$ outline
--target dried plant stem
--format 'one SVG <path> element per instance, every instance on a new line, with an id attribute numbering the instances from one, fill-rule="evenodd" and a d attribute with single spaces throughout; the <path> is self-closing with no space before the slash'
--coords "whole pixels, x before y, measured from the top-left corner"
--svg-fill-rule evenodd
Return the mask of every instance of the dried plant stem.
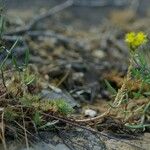
<path id="1" fill-rule="evenodd" d="M 1 70 L 1 74 L 3 86 L 7 89 L 5 82 L 4 73 L 2 68 Z"/>
<path id="2" fill-rule="evenodd" d="M 58 87 L 66 80 L 70 73 L 70 68 L 63 77 L 56 86 L 57 87 Z"/>
<path id="3" fill-rule="evenodd" d="M 69 119 L 54 115 L 45 113 L 41 113 L 44 115 L 55 119 L 66 123 L 73 126 L 86 130 L 91 132 L 95 134 L 96 136 L 96 134 L 100 134 L 100 135 L 108 138 L 113 139 L 117 141 L 119 140 L 120 141 L 127 144 L 137 148 L 138 149 L 145 150 L 143 148 L 125 141 L 120 139 L 119 137 L 119 139 L 114 137 L 115 136 L 111 136 L 107 134 L 97 131 L 94 129 L 90 127 L 84 126 L 76 122 L 74 121 L 76 120 L 69 120 Z M 132 136 L 132 138 L 137 138 L 133 136 Z"/>
<path id="4" fill-rule="evenodd" d="M 0 138 L 2 142 L 4 149 L 5 150 L 7 150 L 6 142 L 5 138 L 5 134 L 4 123 L 4 111 L 2 112 L 1 123 L 1 131 Z"/>
<path id="5" fill-rule="evenodd" d="M 115 99 L 113 103 L 114 107 L 118 107 L 121 103 L 124 97 L 125 93 L 127 89 L 127 83 L 130 81 L 131 77 L 131 72 L 133 64 L 133 62 L 131 58 L 130 60 L 129 67 L 128 68 L 127 75 L 124 80 L 122 85 L 117 94 Z"/>
<path id="6" fill-rule="evenodd" d="M 131 78 L 131 72 L 133 64 L 133 62 L 132 57 L 129 62 L 129 66 L 128 68 L 127 75 L 124 80 L 122 85 L 117 94 L 115 99 L 113 103 L 113 107 L 117 107 L 120 105 L 124 97 L 127 87 L 128 80 L 129 82 Z M 107 111 L 100 115 L 96 117 L 86 119 L 76 120 L 74 121 L 79 122 L 85 122 L 96 121 L 108 115 L 110 112 L 112 108 L 112 107 L 109 107 Z"/>
<path id="7" fill-rule="evenodd" d="M 29 144 L 26 130 L 24 117 L 23 108 L 21 108 L 22 112 L 23 124 L 23 126 L 25 138 L 27 150 L 29 150 Z"/>

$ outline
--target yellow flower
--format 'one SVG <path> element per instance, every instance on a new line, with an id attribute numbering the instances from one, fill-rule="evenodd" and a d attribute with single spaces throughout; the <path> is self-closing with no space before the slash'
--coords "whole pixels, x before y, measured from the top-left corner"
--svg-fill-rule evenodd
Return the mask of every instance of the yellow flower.
<path id="1" fill-rule="evenodd" d="M 147 36 L 145 33 L 141 32 L 135 33 L 136 32 L 131 32 L 127 34 L 126 34 L 125 38 L 125 42 L 128 44 L 132 51 L 133 50 L 134 50 L 143 44 L 144 44 L 148 41 Z"/>
<path id="2" fill-rule="evenodd" d="M 134 44 L 136 45 L 134 46 L 139 46 L 146 43 L 148 40 L 147 39 L 147 35 L 146 35 L 142 32 L 140 32 L 136 35 L 136 39 Z"/>
<path id="3" fill-rule="evenodd" d="M 136 35 L 134 32 L 129 32 L 131 33 L 127 33 L 125 37 L 125 41 L 129 44 L 133 43 L 135 39 Z"/>

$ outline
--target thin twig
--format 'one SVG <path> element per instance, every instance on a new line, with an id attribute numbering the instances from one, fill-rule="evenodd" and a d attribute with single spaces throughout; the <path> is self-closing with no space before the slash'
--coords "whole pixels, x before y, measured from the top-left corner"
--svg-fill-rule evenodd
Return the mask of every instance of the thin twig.
<path id="1" fill-rule="evenodd" d="M 9 92 L 7 92 L 3 93 L 5 94 L 0 95 L 0 102 L 4 96 L 5 97 L 8 93 Z"/>
<path id="2" fill-rule="evenodd" d="M 4 123 L 4 111 L 2 112 L 1 125 L 1 139 L 3 144 L 4 150 L 7 150 L 6 142 L 5 138 L 5 134 Z"/>
<path id="3" fill-rule="evenodd" d="M 71 120 L 57 116 L 52 115 L 50 114 L 42 113 L 43 115 L 48 116 L 52 118 L 56 119 L 69 124 L 80 128 L 83 129 L 87 130 L 93 133 L 98 134 L 102 136 L 104 136 L 108 138 L 115 139 L 116 141 L 120 141 L 124 143 L 137 148 L 141 150 L 146 150 L 143 148 L 138 146 L 122 140 L 111 136 L 104 133 L 102 133 L 91 128 L 84 126 L 80 125 L 77 121 L 76 123 L 75 120 Z"/>
<path id="4" fill-rule="evenodd" d="M 7 88 L 5 83 L 5 79 L 3 69 L 1 69 L 1 74 L 3 86 L 5 87 L 6 90 Z"/>
<path id="5" fill-rule="evenodd" d="M 69 75 L 70 73 L 70 68 L 69 68 L 63 77 L 56 86 L 57 87 L 59 87 L 66 79 Z"/>
<path id="6" fill-rule="evenodd" d="M 29 150 L 29 144 L 26 130 L 24 117 L 23 108 L 21 106 L 22 116 L 23 122 L 23 126 L 25 138 L 27 150 Z"/>
<path id="7" fill-rule="evenodd" d="M 26 129 L 25 129 L 28 134 L 32 136 L 32 137 L 38 139 L 36 140 L 41 140 L 41 138 L 40 138 L 36 136 L 35 136 Z M 18 122 L 14 121 L 14 123 L 20 127 L 20 128 L 24 130 L 24 127 L 23 129 L 22 124 L 21 126 Z M 53 148 L 48 145 L 46 145 L 50 148 L 52 149 L 50 150 L 55 150 Z M 47 144 L 42 140 L 41 142 L 44 144 Z"/>

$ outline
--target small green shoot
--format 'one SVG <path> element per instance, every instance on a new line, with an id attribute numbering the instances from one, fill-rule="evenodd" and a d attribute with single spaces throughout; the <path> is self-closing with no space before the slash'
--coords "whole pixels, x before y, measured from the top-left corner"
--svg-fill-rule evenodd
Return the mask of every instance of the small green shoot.
<path id="1" fill-rule="evenodd" d="M 150 124 L 141 124 L 135 125 L 125 124 L 125 126 L 131 129 L 142 129 L 144 132 L 146 128 L 150 128 Z"/>
<path id="2" fill-rule="evenodd" d="M 117 93 L 117 92 L 111 85 L 107 80 L 104 80 L 105 83 L 107 87 L 109 92 L 113 95 L 116 95 Z"/>
<path id="3" fill-rule="evenodd" d="M 0 18 L 0 38 L 1 40 L 4 28 L 4 19 L 1 15 Z"/>
<path id="4" fill-rule="evenodd" d="M 12 62 L 16 70 L 19 71 L 19 67 L 16 59 L 14 55 L 12 55 Z"/>
<path id="5" fill-rule="evenodd" d="M 59 112 L 65 115 L 69 114 L 73 112 L 73 108 L 68 105 L 65 101 L 66 100 L 58 100 L 54 101 L 54 103 L 58 109 Z"/>
<path id="6" fill-rule="evenodd" d="M 55 120 L 51 122 L 47 122 L 47 123 L 43 125 L 38 128 L 39 129 L 51 128 L 55 126 L 54 125 L 58 123 L 59 121 L 60 120 Z"/>
<path id="7" fill-rule="evenodd" d="M 16 41 L 12 46 L 8 52 L 7 50 L 7 54 L 4 60 L 1 62 L 0 67 L 1 74 L 4 87 L 7 88 L 5 84 L 4 73 L 3 72 L 4 66 L 8 58 L 12 53 L 12 51 L 15 47 L 18 41 L 17 39 Z"/>
<path id="8" fill-rule="evenodd" d="M 33 120 L 34 122 L 37 127 L 41 125 L 43 120 L 42 117 L 42 116 L 39 111 L 36 111 L 33 117 Z"/>
<path id="9" fill-rule="evenodd" d="M 25 67 L 27 67 L 29 62 L 29 49 L 26 49 L 25 54 Z"/>
<path id="10" fill-rule="evenodd" d="M 8 107 L 6 109 L 5 107 L 4 115 L 6 120 L 11 121 L 15 120 L 18 116 L 18 112 L 17 114 L 12 108 Z"/>

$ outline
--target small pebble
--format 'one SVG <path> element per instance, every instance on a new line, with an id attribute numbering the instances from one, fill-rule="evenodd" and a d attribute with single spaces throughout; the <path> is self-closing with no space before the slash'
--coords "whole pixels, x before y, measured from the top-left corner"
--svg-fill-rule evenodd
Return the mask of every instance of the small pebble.
<path id="1" fill-rule="evenodd" d="M 101 50 L 94 50 L 92 54 L 94 57 L 101 59 L 105 57 L 105 53 Z"/>
<path id="2" fill-rule="evenodd" d="M 81 72 L 76 72 L 77 73 L 74 73 L 72 78 L 74 79 L 72 80 L 78 80 L 84 77 L 84 74 Z"/>
<path id="3" fill-rule="evenodd" d="M 86 109 L 84 113 L 85 113 L 85 116 L 94 117 L 98 114 L 97 113 L 95 110 L 90 109 Z"/>

